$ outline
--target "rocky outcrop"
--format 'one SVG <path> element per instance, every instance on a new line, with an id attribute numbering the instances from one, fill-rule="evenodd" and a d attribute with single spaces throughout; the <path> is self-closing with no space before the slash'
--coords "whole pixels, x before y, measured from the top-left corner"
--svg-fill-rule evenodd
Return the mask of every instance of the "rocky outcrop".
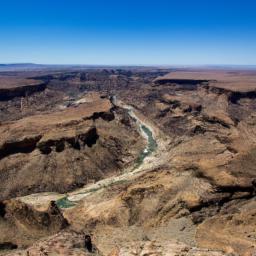
<path id="1" fill-rule="evenodd" d="M 24 256 L 31 255 L 29 256 L 47 255 L 51 255 L 68 256 L 72 255 L 77 256 L 91 256 L 93 255 L 98 256 L 102 256 L 107 255 L 101 253 L 93 243 L 93 249 L 90 253 L 85 246 L 85 234 L 69 230 L 70 231 L 64 231 L 50 237 L 46 239 L 42 239 L 29 248 L 21 250 L 7 254 L 7 255 L 12 256 Z"/>
<path id="2" fill-rule="evenodd" d="M 6 214 L 5 212 L 4 218 L 14 223 L 18 226 L 22 223 L 23 228 L 28 229 L 34 229 L 39 231 L 37 232 L 45 231 L 51 233 L 57 232 L 62 229 L 67 228 L 68 224 L 67 220 L 63 217 L 61 212 L 58 208 L 54 201 L 50 202 L 48 209 L 45 211 L 39 211 L 34 209 L 30 206 L 18 200 L 12 200 L 4 202 L 6 204 L 5 208 Z"/>
<path id="3" fill-rule="evenodd" d="M 213 84 L 211 85 L 206 85 L 202 87 L 209 92 L 214 93 L 219 95 L 223 94 L 226 95 L 230 103 L 237 104 L 238 104 L 241 99 L 256 99 L 256 92 L 252 87 L 252 90 L 242 91 L 236 91 L 235 88 L 232 90 L 230 89 L 217 87 Z"/>
<path id="4" fill-rule="evenodd" d="M 193 86 L 202 84 L 210 82 L 208 81 L 210 80 L 194 79 L 175 79 L 159 78 L 154 81 L 155 83 L 156 84 L 161 85 L 172 84 L 185 85 L 189 85 Z"/>
<path id="5" fill-rule="evenodd" d="M 5 157 L 9 156 L 13 154 L 24 153 L 30 153 L 36 149 L 37 145 L 37 144 L 40 140 L 42 136 L 41 135 L 37 135 L 35 136 L 22 138 L 21 140 L 13 141 L 5 141 L 2 145 L 0 149 L 0 160 Z"/>
<path id="6" fill-rule="evenodd" d="M 239 102 L 239 100 L 246 98 L 251 99 L 256 99 L 256 91 L 249 91 L 247 92 L 232 92 L 230 96 L 229 95 L 229 100 L 233 103 L 235 104 Z"/>
<path id="7" fill-rule="evenodd" d="M 220 248 L 230 253 L 236 253 L 239 255 L 253 255 L 256 251 L 256 235 L 255 231 L 253 227 L 255 222 L 255 199 L 251 199 L 246 202 L 242 200 L 235 200 L 231 202 L 221 209 L 221 211 L 211 218 L 208 219 L 198 226 L 196 236 L 199 246 L 202 246 L 213 249 L 214 248 Z"/>
<path id="8" fill-rule="evenodd" d="M 47 236 L 54 234 L 58 232 L 63 229 L 68 227 L 68 223 L 54 202 L 50 202 L 48 208 L 44 210 L 37 210 L 31 206 L 22 202 L 18 200 L 11 200 L 7 201 L 1 202 L 1 205 L 4 206 L 4 214 L 1 215 L 0 220 L 0 226 L 1 230 L 0 239 L 0 254 L 2 249 L 12 249 L 21 248 L 29 245 L 38 239 Z"/>
<path id="9" fill-rule="evenodd" d="M 7 101 L 12 99 L 16 97 L 25 97 L 30 95 L 34 93 L 43 91 L 46 89 L 47 83 L 39 83 L 41 84 L 27 85 L 17 87 L 7 88 L 0 88 L 0 101 Z"/>
<path id="10" fill-rule="evenodd" d="M 55 139 L 40 140 L 37 144 L 37 148 L 41 151 L 42 154 L 50 154 L 53 150 L 56 152 L 61 152 L 65 150 L 65 147 L 71 148 L 76 150 L 80 150 L 86 146 L 91 148 L 92 146 L 96 144 L 96 143 L 99 138 L 99 136 L 95 127 L 91 127 L 86 133 L 82 133 L 74 137 L 61 137 L 61 136 Z"/>

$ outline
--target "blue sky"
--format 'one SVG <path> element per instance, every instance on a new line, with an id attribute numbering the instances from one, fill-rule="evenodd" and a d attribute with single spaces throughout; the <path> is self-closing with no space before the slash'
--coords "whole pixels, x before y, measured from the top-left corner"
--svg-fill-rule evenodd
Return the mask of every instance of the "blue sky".
<path id="1" fill-rule="evenodd" d="M 121 64 L 158 65 L 193 65 L 216 64 L 236 64 L 251 65 L 256 64 L 256 1 L 248 0 L 181 0 L 173 1 L 159 0 L 155 1 L 137 0 L 118 1 L 111 0 L 107 1 L 57 0 L 3 0 L 0 4 L 0 63 L 29 62 L 51 64 L 104 64 L 117 65 Z"/>

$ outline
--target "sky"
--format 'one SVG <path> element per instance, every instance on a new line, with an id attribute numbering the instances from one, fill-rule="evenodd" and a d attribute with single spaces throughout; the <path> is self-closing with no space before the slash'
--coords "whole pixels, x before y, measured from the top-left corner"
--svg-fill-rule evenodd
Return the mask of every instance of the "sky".
<path id="1" fill-rule="evenodd" d="M 0 5 L 0 63 L 19 63 L 30 62 L 44 64 L 81 64 L 104 65 L 222 65 L 226 64 L 239 65 L 256 65 L 256 0 L 250 0 L 157 0 L 153 1 L 149 0 L 62 0 L 1 0 Z"/>

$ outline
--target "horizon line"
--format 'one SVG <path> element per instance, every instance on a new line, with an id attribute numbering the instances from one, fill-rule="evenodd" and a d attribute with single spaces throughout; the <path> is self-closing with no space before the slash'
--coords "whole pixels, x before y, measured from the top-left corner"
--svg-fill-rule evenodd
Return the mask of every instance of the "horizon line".
<path id="1" fill-rule="evenodd" d="M 55 63 L 53 64 L 45 63 L 25 62 L 2 62 L 4 63 L 0 63 L 0 66 L 17 65 L 26 65 L 45 66 L 130 66 L 153 67 L 240 67 L 238 66 L 245 67 L 256 67 L 256 64 L 123 64 L 89 64 L 83 63 L 85 64 L 69 63 L 61 63 L 63 64 Z"/>

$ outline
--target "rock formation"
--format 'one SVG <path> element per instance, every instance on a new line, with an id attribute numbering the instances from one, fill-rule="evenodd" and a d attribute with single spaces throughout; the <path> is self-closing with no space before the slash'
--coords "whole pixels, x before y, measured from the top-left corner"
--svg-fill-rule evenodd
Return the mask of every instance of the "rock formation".
<path id="1" fill-rule="evenodd" d="M 216 255 L 253 256 L 256 252 L 256 168 L 256 102 L 255 71 L 173 71 L 142 68 L 128 70 L 111 69 L 85 70 L 41 73 L 32 77 L 36 80 L 47 83 L 45 90 L 28 95 L 23 112 L 17 107 L 21 97 L 1 102 L 0 149 L 0 173 L 1 177 L 0 196 L 0 254 L 15 255 L 104 255 L 108 256 L 137 255 Z M 140 157 L 148 152 L 150 139 L 155 142 L 155 149 L 140 162 Z M 90 253 L 84 239 L 87 234 L 96 250 Z M 141 128 L 142 124 L 150 131 L 151 137 Z M 13 110 L 13 116 L 7 116 Z"/>

